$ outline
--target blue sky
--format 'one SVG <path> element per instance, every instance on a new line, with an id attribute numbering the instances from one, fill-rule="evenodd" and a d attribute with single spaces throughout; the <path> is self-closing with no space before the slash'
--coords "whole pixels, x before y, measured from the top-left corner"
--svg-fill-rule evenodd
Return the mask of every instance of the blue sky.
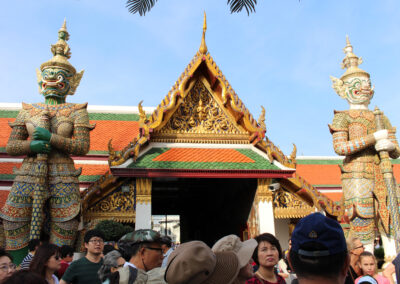
<path id="1" fill-rule="evenodd" d="M 327 125 L 332 121 L 334 109 L 345 110 L 349 105 L 332 90 L 329 75 L 340 77 L 343 71 L 339 66 L 344 56 L 342 49 L 345 45 L 345 34 L 349 35 L 355 54 L 362 57 L 364 62 L 360 67 L 371 74 L 371 79 L 376 91 L 370 107 L 379 106 L 389 118 L 394 126 L 400 126 L 400 116 L 398 112 L 400 101 L 398 83 L 400 79 L 400 0 L 259 0 L 256 14 L 230 14 L 225 0 L 160 0 L 145 17 L 130 14 L 125 7 L 125 1 L 84 0 L 50 1 L 40 0 L 36 1 L 4 1 L 0 13 L 0 102 L 33 102 L 42 101 L 37 89 L 35 69 L 51 58 L 50 45 L 57 41 L 57 33 L 65 16 L 70 34 L 71 62 L 78 70 L 85 69 L 85 74 L 75 95 L 66 99 L 71 102 L 87 102 L 94 105 L 136 105 L 143 99 L 145 106 L 157 106 L 199 48 L 202 30 L 203 10 L 207 13 L 207 31 L 206 40 L 209 51 L 226 77 L 253 115 L 258 118 L 261 104 L 266 108 L 267 136 L 286 153 L 290 154 L 294 142 L 297 146 L 299 155 L 334 155 L 330 133 Z"/>

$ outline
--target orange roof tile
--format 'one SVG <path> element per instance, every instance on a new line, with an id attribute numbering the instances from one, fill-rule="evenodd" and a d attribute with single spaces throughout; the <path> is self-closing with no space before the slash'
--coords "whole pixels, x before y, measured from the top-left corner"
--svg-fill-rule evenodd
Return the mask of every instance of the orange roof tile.
<path id="1" fill-rule="evenodd" d="M 343 194 L 340 192 L 322 192 L 322 194 L 323 194 L 329 198 L 334 201 L 340 201 L 342 197 Z"/>
<path id="2" fill-rule="evenodd" d="M 192 148 L 172 148 L 153 159 L 153 161 L 179 162 L 221 162 L 230 163 L 228 162 L 237 163 L 255 163 L 255 161 L 234 149 L 214 149 Z"/>
<path id="3" fill-rule="evenodd" d="M 301 176 L 310 183 L 314 185 L 337 185 L 341 184 L 341 174 L 340 169 L 338 165 L 324 165 L 320 164 L 316 165 L 312 164 L 298 164 L 296 169 L 296 173 Z"/>
<path id="4" fill-rule="evenodd" d="M 400 181 L 400 164 L 394 164 L 393 167 L 393 173 L 396 179 L 396 181 L 399 185 Z"/>
<path id="5" fill-rule="evenodd" d="M 0 130 L 1 128 L 0 135 L 0 147 L 6 147 L 9 137 L 11 133 L 11 128 L 8 123 L 8 122 L 12 122 L 16 119 L 12 118 L 0 118 Z"/>
<path id="6" fill-rule="evenodd" d="M 96 121 L 90 121 L 90 123 L 96 123 L 95 129 L 91 132 L 90 137 L 91 141 L 90 148 L 91 151 L 108 151 L 108 143 L 111 138 L 114 149 L 119 150 L 123 149 L 139 132 L 139 123 L 136 121 L 122 121 L 100 120 Z"/>
<path id="7" fill-rule="evenodd" d="M 9 192 L 8 190 L 0 190 L 0 207 L 1 209 L 4 205 L 7 199 Z"/>
<path id="8" fill-rule="evenodd" d="M 92 165 L 85 164 L 81 165 L 75 165 L 76 168 L 81 167 L 82 167 L 82 176 L 97 175 L 102 175 L 106 173 L 109 169 L 108 165 Z"/>
<path id="9" fill-rule="evenodd" d="M 20 168 L 20 167 L 22 163 L 6 163 L 2 162 L 4 163 L 0 163 L 0 174 L 13 174 L 13 168 L 15 167 Z"/>

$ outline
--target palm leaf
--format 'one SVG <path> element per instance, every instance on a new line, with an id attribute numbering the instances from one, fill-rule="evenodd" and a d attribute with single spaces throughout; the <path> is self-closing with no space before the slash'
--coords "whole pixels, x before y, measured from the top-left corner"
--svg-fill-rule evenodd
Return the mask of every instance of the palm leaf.
<path id="1" fill-rule="evenodd" d="M 255 7 L 257 3 L 257 0 L 227 0 L 227 4 L 230 5 L 230 9 L 231 13 L 236 13 L 241 12 L 243 8 L 245 8 L 248 15 L 253 12 L 255 12 Z"/>
<path id="2" fill-rule="evenodd" d="M 136 14 L 134 13 L 139 13 L 140 16 L 144 16 L 146 13 L 150 11 L 157 1 L 158 0 L 127 0 L 126 5 L 126 6 L 131 13 Z"/>

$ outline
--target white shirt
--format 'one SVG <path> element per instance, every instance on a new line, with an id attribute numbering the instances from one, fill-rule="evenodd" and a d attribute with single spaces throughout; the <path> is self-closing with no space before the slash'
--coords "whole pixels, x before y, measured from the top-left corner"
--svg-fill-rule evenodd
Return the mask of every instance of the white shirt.
<path id="1" fill-rule="evenodd" d="M 129 262 L 125 262 L 124 265 L 124 267 L 129 266 L 133 267 L 133 268 L 137 269 L 137 267 L 133 264 Z"/>

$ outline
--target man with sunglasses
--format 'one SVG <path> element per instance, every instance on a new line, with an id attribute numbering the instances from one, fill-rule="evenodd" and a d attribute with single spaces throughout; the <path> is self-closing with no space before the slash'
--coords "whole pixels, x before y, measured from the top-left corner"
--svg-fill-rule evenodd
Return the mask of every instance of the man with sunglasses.
<path id="1" fill-rule="evenodd" d="M 124 253 L 129 261 L 124 265 L 133 267 L 137 269 L 143 270 L 147 272 L 153 269 L 161 266 L 163 258 L 163 254 L 161 246 L 161 237 L 159 233 L 153 230 L 149 229 L 142 229 L 129 233 L 122 237 L 118 243 L 119 248 L 124 251 Z"/>

